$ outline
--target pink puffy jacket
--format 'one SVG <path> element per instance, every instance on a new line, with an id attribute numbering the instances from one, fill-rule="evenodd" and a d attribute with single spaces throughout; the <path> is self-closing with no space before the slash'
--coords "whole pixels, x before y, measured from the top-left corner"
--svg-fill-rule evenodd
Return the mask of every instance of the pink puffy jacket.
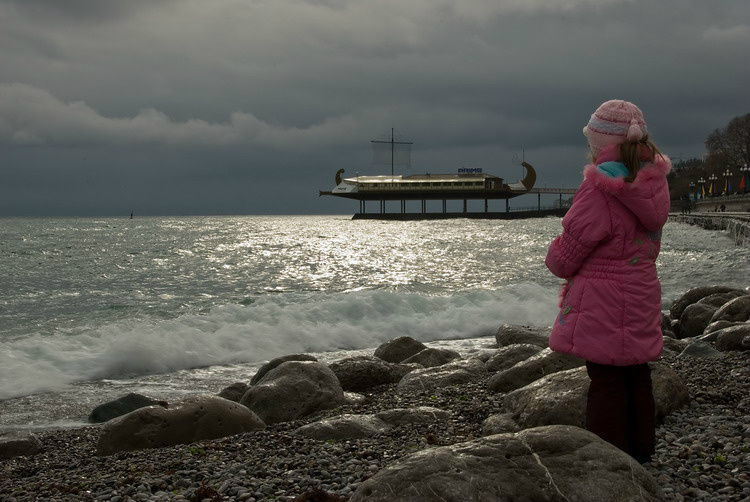
<path id="1" fill-rule="evenodd" d="M 548 342 L 553 350 L 573 354 L 595 363 L 621 366 L 639 364 L 658 359 L 662 350 L 663 342 L 661 330 L 661 293 L 655 265 L 660 248 L 661 229 L 667 220 L 669 209 L 669 194 L 666 177 L 672 166 L 667 156 L 658 156 L 653 162 L 643 165 L 632 183 L 625 182 L 623 176 L 614 176 L 602 167 L 603 162 L 625 169 L 623 164 L 608 162 L 617 160 L 617 148 L 610 148 L 601 153 L 596 164 L 587 165 L 584 170 L 584 180 L 575 195 L 573 205 L 562 220 L 563 232 L 550 245 L 545 262 L 551 273 L 568 280 L 561 292 L 560 310 Z"/>

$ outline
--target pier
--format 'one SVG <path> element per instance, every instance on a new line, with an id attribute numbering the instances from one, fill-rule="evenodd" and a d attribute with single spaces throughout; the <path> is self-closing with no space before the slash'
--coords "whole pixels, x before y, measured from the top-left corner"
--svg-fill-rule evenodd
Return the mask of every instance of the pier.
<path id="1" fill-rule="evenodd" d="M 568 206 L 562 195 L 574 195 L 577 189 L 569 188 L 532 188 L 523 194 L 537 194 L 537 205 L 511 208 L 510 198 L 503 194 L 491 194 L 480 192 L 473 194 L 457 194 L 448 192 L 442 193 L 421 194 L 419 198 L 411 197 L 400 199 L 398 194 L 390 194 L 380 198 L 368 197 L 359 199 L 359 210 L 351 219 L 363 219 L 403 221 L 464 218 L 475 219 L 512 219 L 533 218 L 551 216 L 562 216 L 567 212 Z M 469 200 L 479 200 L 484 202 L 484 211 L 468 211 L 468 204 Z M 542 194 L 552 194 L 558 196 L 557 204 L 542 206 Z M 489 200 L 505 200 L 504 211 L 490 211 Z M 461 211 L 447 211 L 447 200 L 459 200 L 463 202 Z M 429 212 L 426 207 L 428 201 L 442 201 L 441 211 Z M 419 200 L 420 204 L 417 212 L 409 212 L 407 208 L 407 200 Z M 398 212 L 388 212 L 386 202 L 398 200 L 400 204 Z M 368 202 L 378 202 L 376 210 L 368 212 Z"/>

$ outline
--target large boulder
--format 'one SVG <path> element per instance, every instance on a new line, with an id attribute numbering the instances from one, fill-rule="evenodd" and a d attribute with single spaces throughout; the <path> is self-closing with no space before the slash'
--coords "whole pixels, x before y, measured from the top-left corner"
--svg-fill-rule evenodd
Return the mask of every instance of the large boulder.
<path id="1" fill-rule="evenodd" d="M 399 383 L 397 388 L 399 393 L 406 393 L 414 391 L 429 391 L 447 386 L 460 384 L 472 381 L 482 376 L 486 371 L 482 362 L 477 359 L 469 359 L 450 362 L 444 365 L 431 368 L 418 369 L 405 375 Z"/>
<path id="2" fill-rule="evenodd" d="M 586 430 L 569 426 L 549 426 L 524 430 L 517 433 L 500 434 L 448 446 L 426 449 L 413 454 L 377 472 L 374 476 L 362 483 L 349 502 L 390 502 L 397 499 L 402 502 L 429 502 L 440 500 L 447 502 L 481 501 L 496 502 L 516 500 L 533 501 L 575 501 L 579 502 L 622 501 L 661 501 L 664 496 L 658 484 L 643 467 L 625 453 Z"/>
<path id="3" fill-rule="evenodd" d="M 0 460 L 4 460 L 19 456 L 29 456 L 40 452 L 42 448 L 40 440 L 33 434 L 9 433 L 0 433 Z"/>
<path id="4" fill-rule="evenodd" d="M 718 307 L 704 303 L 698 302 L 688 306 L 684 309 L 680 319 L 680 326 L 679 339 L 690 338 L 701 335 L 709 324 Z"/>
<path id="5" fill-rule="evenodd" d="M 741 290 L 734 288 L 723 286 L 704 286 L 691 289 L 685 293 L 678 299 L 674 301 L 670 309 L 670 316 L 674 319 L 680 319 L 682 313 L 687 306 L 695 303 L 708 296 L 719 293 L 734 292 L 738 292 L 742 294 L 746 294 Z"/>
<path id="6" fill-rule="evenodd" d="M 482 435 L 486 436 L 503 433 L 513 432 L 517 432 L 521 429 L 513 417 L 512 413 L 497 413 L 490 416 L 482 422 Z"/>
<path id="7" fill-rule="evenodd" d="M 403 336 L 388 341 L 380 345 L 374 352 L 374 356 L 389 362 L 395 363 L 399 363 L 408 358 L 427 348 L 424 344 L 408 336 Z"/>
<path id="8" fill-rule="evenodd" d="M 239 402 L 242 397 L 247 391 L 249 387 L 246 383 L 240 382 L 236 382 L 226 387 L 220 391 L 218 396 L 235 402 Z"/>
<path id="9" fill-rule="evenodd" d="M 583 359 L 567 354 L 555 352 L 548 348 L 506 370 L 499 372 L 489 379 L 488 387 L 491 392 L 509 392 L 524 386 L 548 374 L 581 366 L 586 363 Z"/>
<path id="10" fill-rule="evenodd" d="M 242 405 L 217 396 L 207 395 L 194 395 L 186 398 L 165 408 L 160 406 L 152 406 L 141 408 L 123 416 L 111 420 L 104 425 L 97 446 L 97 454 L 107 455 L 122 451 L 164 447 L 203 440 L 219 438 L 265 428 L 265 425 L 259 417 Z"/>
<path id="11" fill-rule="evenodd" d="M 255 412 L 267 425 L 297 419 L 325 409 L 335 408 L 345 402 L 344 393 L 337 377 L 329 367 L 322 363 L 310 361 L 287 361 L 268 372 L 256 385 L 250 387 L 239 402 Z"/>
<path id="12" fill-rule="evenodd" d="M 743 339 L 748 336 L 750 336 L 750 323 L 744 323 L 742 324 L 725 328 L 715 332 L 716 336 L 716 348 L 722 351 L 737 350 L 748 350 L 743 344 Z"/>
<path id="13" fill-rule="evenodd" d="M 485 364 L 486 369 L 491 372 L 496 372 L 505 370 L 524 360 L 540 352 L 543 349 L 537 345 L 531 344 L 512 344 L 500 348 Z"/>
<path id="14" fill-rule="evenodd" d="M 326 440 L 342 440 L 366 438 L 382 433 L 390 428 L 388 424 L 373 415 L 354 415 L 346 414 L 340 416 L 311 423 L 300 427 L 294 431 L 297 434 L 314 439 L 325 441 Z"/>
<path id="15" fill-rule="evenodd" d="M 290 361 L 311 361 L 316 362 L 317 358 L 307 354 L 291 354 L 279 357 L 278 357 L 271 360 L 262 366 L 252 378 L 249 384 L 253 385 L 259 382 L 263 377 L 267 373 L 281 364 Z"/>
<path id="16" fill-rule="evenodd" d="M 551 374 L 504 396 L 503 407 L 513 420 L 521 428 L 558 424 L 573 425 L 579 427 L 585 427 L 585 413 L 588 389 L 590 382 L 585 368 L 581 367 Z M 650 363 L 656 418 L 660 421 L 667 415 L 688 403 L 689 399 L 688 389 L 673 370 L 666 365 L 659 363 Z"/>
<path id="17" fill-rule="evenodd" d="M 711 322 L 721 321 L 742 322 L 750 320 L 750 295 L 744 295 L 729 301 L 722 306 L 716 311 L 711 319 Z"/>
<path id="18" fill-rule="evenodd" d="M 418 364 L 424 367 L 433 367 L 440 366 L 461 357 L 458 352 L 446 349 L 426 348 L 421 351 L 413 355 L 402 361 L 403 364 Z"/>
<path id="19" fill-rule="evenodd" d="M 542 348 L 548 347 L 549 334 L 549 330 L 545 328 L 504 324 L 499 327 L 495 336 L 497 344 L 500 347 L 515 344 L 529 344 L 536 345 Z"/>
<path id="20" fill-rule="evenodd" d="M 423 406 L 411 408 L 399 408 L 386 410 L 376 413 L 375 416 L 386 423 L 393 426 L 418 423 L 422 424 L 427 423 L 431 423 L 450 419 L 450 412 L 433 407 Z"/>
<path id="21" fill-rule="evenodd" d="M 157 405 L 167 407 L 167 402 L 157 400 L 135 393 L 129 393 L 117 399 L 102 404 L 98 406 L 92 411 L 88 417 L 88 421 L 94 423 L 101 423 L 126 414 L 143 407 Z"/>
<path id="22" fill-rule="evenodd" d="M 394 383 L 398 382 L 405 374 L 417 368 L 403 364 L 390 363 L 374 356 L 356 356 L 332 362 L 329 366 L 338 379 L 344 391 L 363 391 L 379 385 Z"/>

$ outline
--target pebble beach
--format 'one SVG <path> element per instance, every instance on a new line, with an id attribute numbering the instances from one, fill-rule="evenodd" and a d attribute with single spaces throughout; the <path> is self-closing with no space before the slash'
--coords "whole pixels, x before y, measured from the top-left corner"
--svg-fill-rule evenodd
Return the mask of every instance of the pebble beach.
<path id="1" fill-rule="evenodd" d="M 34 500 L 89 500 L 134 501 L 199 500 L 291 501 L 318 500 L 346 501 L 359 485 L 385 466 L 419 450 L 466 441 L 481 436 L 482 421 L 501 409 L 499 394 L 488 393 L 486 378 L 427 392 L 395 393 L 395 384 L 381 386 L 364 393 L 366 400 L 294 421 L 272 425 L 260 431 L 186 445 L 97 456 L 95 448 L 100 429 L 96 426 L 40 433 L 43 450 L 40 454 L 0 461 L 0 501 L 7 502 Z M 750 351 L 723 352 L 716 358 L 698 359 L 666 351 L 662 360 L 677 372 L 690 390 L 691 403 L 670 415 L 657 429 L 657 451 L 652 461 L 643 466 L 661 485 L 667 501 L 741 501 L 750 499 L 750 396 L 747 385 L 750 375 Z M 367 413 L 394 408 L 426 405 L 450 411 L 451 419 L 428 424 L 401 425 L 373 438 L 339 441 L 320 441 L 295 435 L 292 431 L 307 423 L 345 413 Z"/>

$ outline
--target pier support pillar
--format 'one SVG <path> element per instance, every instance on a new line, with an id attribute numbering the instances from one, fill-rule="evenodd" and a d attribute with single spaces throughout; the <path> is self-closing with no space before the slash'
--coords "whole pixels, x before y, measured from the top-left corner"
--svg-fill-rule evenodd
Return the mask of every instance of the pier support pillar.
<path id="1" fill-rule="evenodd" d="M 403 200 L 399 202 L 401 202 L 401 212 L 403 215 L 406 211 L 406 201 L 404 200 Z"/>
<path id="2" fill-rule="evenodd" d="M 506 213 L 509 212 L 510 208 L 509 203 L 509 199 L 505 199 L 506 211 Z"/>
<path id="3" fill-rule="evenodd" d="M 421 203 L 421 213 L 424 214 L 426 213 L 426 200 L 422 200 Z"/>
<path id="4" fill-rule="evenodd" d="M 446 205 L 446 200 L 443 200 L 442 203 L 442 212 L 445 214 L 447 212 Z"/>
<path id="5" fill-rule="evenodd" d="M 562 208 L 562 195 L 564 194 L 560 193 L 559 196 L 559 207 Z"/>
<path id="6" fill-rule="evenodd" d="M 541 211 L 541 193 L 538 193 L 538 211 Z"/>
<path id="7" fill-rule="evenodd" d="M 466 213 L 467 211 L 467 201 L 465 198 L 463 201 L 463 213 Z"/>
<path id="8" fill-rule="evenodd" d="M 488 199 L 484 199 L 484 212 L 487 213 L 488 211 Z"/>

